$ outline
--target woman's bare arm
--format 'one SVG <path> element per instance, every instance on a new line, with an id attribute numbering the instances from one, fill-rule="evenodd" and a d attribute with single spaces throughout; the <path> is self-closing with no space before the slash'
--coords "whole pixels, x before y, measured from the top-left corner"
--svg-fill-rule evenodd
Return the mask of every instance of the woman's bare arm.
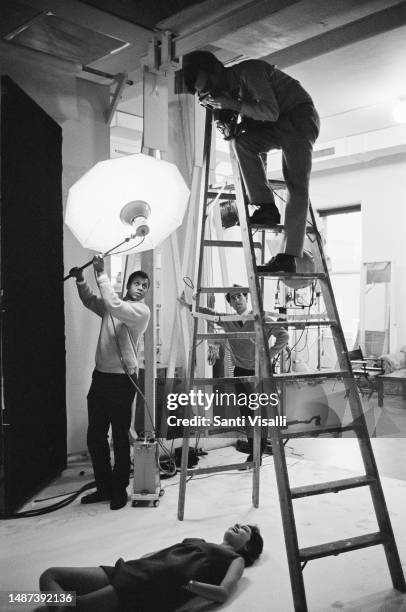
<path id="1" fill-rule="evenodd" d="M 243 573 L 245 565 L 243 558 L 237 558 L 232 561 L 220 585 L 216 585 L 190 580 L 183 588 L 189 592 L 197 596 L 202 597 L 213 602 L 224 603 L 235 588 Z"/>

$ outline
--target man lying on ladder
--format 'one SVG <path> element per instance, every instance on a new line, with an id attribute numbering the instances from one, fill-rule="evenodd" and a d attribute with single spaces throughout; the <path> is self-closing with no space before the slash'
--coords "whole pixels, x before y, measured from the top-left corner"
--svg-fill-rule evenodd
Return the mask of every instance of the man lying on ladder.
<path id="1" fill-rule="evenodd" d="M 309 198 L 309 181 L 311 169 L 313 145 L 319 133 L 319 117 L 311 98 L 298 81 L 264 61 L 258 60 L 244 61 L 227 68 L 210 52 L 196 51 L 184 56 L 183 69 L 184 81 L 190 93 L 197 93 L 201 104 L 216 111 L 231 111 L 241 116 L 242 121 L 230 135 L 235 141 L 235 148 L 248 197 L 249 203 L 259 207 L 250 218 L 251 224 L 274 225 L 280 223 L 280 214 L 275 204 L 272 190 L 269 186 L 261 154 L 274 149 L 282 149 L 282 166 L 288 194 L 285 216 L 286 240 L 285 253 L 279 253 L 270 260 L 266 267 L 269 272 L 296 273 L 296 257 L 302 257 Z"/>

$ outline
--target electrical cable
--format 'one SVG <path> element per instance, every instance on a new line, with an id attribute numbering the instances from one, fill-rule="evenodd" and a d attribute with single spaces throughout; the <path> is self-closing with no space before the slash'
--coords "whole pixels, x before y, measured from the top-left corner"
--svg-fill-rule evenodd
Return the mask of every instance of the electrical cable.
<path id="1" fill-rule="evenodd" d="M 287 199 L 283 197 L 279 194 L 279 190 L 277 189 L 272 188 L 270 184 L 269 186 L 271 190 L 273 195 L 277 197 L 281 202 L 285 204 L 287 203 Z M 283 191 L 285 191 L 284 189 Z"/>
<path id="2" fill-rule="evenodd" d="M 93 481 L 81 487 L 78 491 L 66 494 L 65 499 L 45 507 L 33 510 L 29 510 L 16 513 L 2 514 L 1 518 L 7 520 L 21 518 L 28 518 L 47 514 L 53 512 L 70 504 L 80 495 L 85 491 L 90 489 L 95 488 L 97 482 Z M 118 339 L 113 317 L 110 315 L 112 320 L 115 337 L 119 353 L 120 359 L 123 365 L 126 374 L 137 391 L 143 397 L 150 419 L 151 423 L 153 423 L 150 409 L 146 400 L 145 396 L 142 391 L 134 381 L 125 365 Z M 156 435 L 156 429 L 153 428 L 155 437 L 159 446 L 168 457 L 174 468 L 169 471 L 160 465 L 160 470 L 171 475 L 176 474 L 176 466 L 172 457 L 162 443 L 160 439 Z M 122 251 L 108 253 L 110 256 L 122 254 L 139 246 L 144 242 L 146 236 L 142 236 L 142 238 L 138 244 Z M 129 335 L 132 346 L 136 355 L 136 349 L 130 333 L 126 325 L 127 331 Z"/>
<path id="3" fill-rule="evenodd" d="M 190 277 L 186 276 L 184 276 L 183 279 L 182 279 L 186 286 L 193 290 L 194 289 L 194 285 L 192 279 Z"/>
<path id="4" fill-rule="evenodd" d="M 37 509 L 23 511 L 18 513 L 2 514 L 1 519 L 9 520 L 14 519 L 35 517 L 53 512 L 70 504 L 80 495 L 85 491 L 96 487 L 96 481 L 92 481 L 82 486 L 82 487 L 75 492 L 67 494 L 65 498 L 60 501 L 48 506 Z"/>
<path id="5" fill-rule="evenodd" d="M 296 301 L 297 294 L 298 295 L 300 299 L 300 294 L 298 294 L 296 289 L 294 291 L 294 305 L 303 309 L 305 308 L 309 308 L 310 309 L 315 303 L 315 299 L 316 293 L 315 291 L 316 285 L 318 281 L 313 281 L 311 285 L 311 295 L 310 300 L 308 304 L 304 304 Z M 310 310 L 309 313 L 310 315 Z"/>
<path id="6" fill-rule="evenodd" d="M 291 372 L 292 370 L 292 352 L 290 348 L 291 347 L 285 346 L 285 350 L 287 351 L 289 360 L 289 368 L 288 372 Z"/>
<path id="7" fill-rule="evenodd" d="M 125 253 L 139 246 L 143 243 L 145 239 L 145 235 L 144 235 L 139 243 L 130 247 L 127 249 L 121 251 L 109 253 L 111 254 L 108 255 L 113 256 Z"/>
<path id="8" fill-rule="evenodd" d="M 28 518 L 47 514 L 53 512 L 70 504 L 80 495 L 85 491 L 96 487 L 96 482 L 93 481 L 83 486 L 77 491 L 63 495 L 65 499 L 45 507 L 37 509 L 24 511 L 16 513 L 2 514 L 1 518 L 7 520 L 21 518 Z M 124 362 L 113 317 L 110 314 L 112 322 L 116 341 L 119 352 L 120 360 L 122 363 L 126 374 L 137 391 L 144 400 L 150 419 L 153 424 L 150 408 L 142 391 L 132 378 Z M 160 465 L 160 470 L 165 473 L 172 476 L 176 474 L 176 465 L 171 455 L 162 443 L 160 439 L 156 434 L 156 429 L 153 428 L 156 440 L 160 447 L 168 457 L 169 463 L 173 465 L 173 469 L 169 470 Z M 136 349 L 130 333 L 126 325 L 127 331 L 129 335 L 132 346 L 136 355 Z"/>
<path id="9" fill-rule="evenodd" d="M 144 404 L 148 414 L 154 436 L 160 448 L 168 458 L 170 463 L 172 463 L 176 467 L 172 457 L 162 443 L 160 438 L 157 434 L 157 430 L 153 424 L 153 418 L 150 406 L 149 405 L 143 392 L 134 380 L 124 359 L 121 349 L 113 316 L 110 313 L 110 317 L 112 322 L 119 357 L 125 373 L 134 387 L 136 392 L 140 394 L 144 401 Z M 137 355 L 137 349 L 128 327 L 124 324 L 126 329 L 136 358 Z M 166 468 L 162 468 L 163 473 L 169 473 Z M 176 471 L 172 470 L 170 472 L 172 476 Z M 146 438 L 147 432 L 143 432 Z"/>

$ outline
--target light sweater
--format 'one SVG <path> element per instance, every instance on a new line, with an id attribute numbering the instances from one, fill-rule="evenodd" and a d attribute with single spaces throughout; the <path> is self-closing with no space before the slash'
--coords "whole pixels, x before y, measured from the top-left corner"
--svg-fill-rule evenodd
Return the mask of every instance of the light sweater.
<path id="1" fill-rule="evenodd" d="M 77 282 L 79 296 L 84 306 L 102 318 L 101 327 L 96 352 L 96 370 L 106 373 L 125 373 L 120 357 L 114 330 L 114 325 L 123 360 L 130 373 L 138 371 L 138 363 L 135 348 L 137 347 L 140 336 L 144 333 L 149 321 L 150 315 L 149 307 L 141 301 L 121 300 L 112 287 L 107 274 L 102 274 L 97 278 L 97 282 L 101 296 L 95 295 L 86 281 Z M 115 320 L 113 325 L 112 316 Z M 130 339 L 131 333 L 132 343 Z"/>

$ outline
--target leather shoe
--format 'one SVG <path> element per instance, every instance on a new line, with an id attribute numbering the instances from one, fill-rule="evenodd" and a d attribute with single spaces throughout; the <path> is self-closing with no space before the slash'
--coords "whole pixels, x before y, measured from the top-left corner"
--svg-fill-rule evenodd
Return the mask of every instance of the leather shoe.
<path id="1" fill-rule="evenodd" d="M 111 495 L 110 494 L 98 491 L 95 491 L 95 492 L 88 494 L 81 498 L 81 504 L 89 504 L 101 502 L 105 501 L 109 501 L 111 499 Z"/>
<path id="2" fill-rule="evenodd" d="M 110 508 L 112 510 L 117 510 L 122 508 L 126 506 L 128 499 L 127 492 L 125 489 L 122 491 L 114 494 L 112 498 L 111 497 Z"/>
<path id="3" fill-rule="evenodd" d="M 250 224 L 271 226 L 280 224 L 280 214 L 275 204 L 262 204 L 251 216 L 249 220 Z"/>
<path id="4" fill-rule="evenodd" d="M 296 264 L 295 257 L 291 255 L 283 253 L 280 253 L 270 259 L 268 263 L 262 267 L 268 272 L 287 273 L 296 274 Z"/>

